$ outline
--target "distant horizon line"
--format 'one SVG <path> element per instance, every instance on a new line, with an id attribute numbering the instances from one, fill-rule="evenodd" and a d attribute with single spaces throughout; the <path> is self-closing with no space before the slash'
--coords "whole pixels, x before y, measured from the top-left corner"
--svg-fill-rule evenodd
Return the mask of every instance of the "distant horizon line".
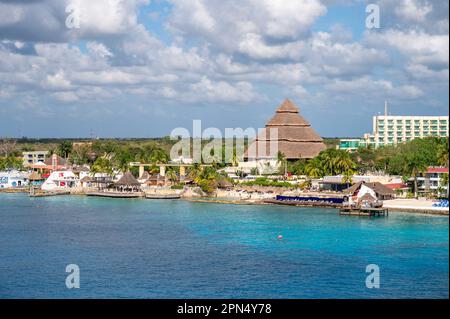
<path id="1" fill-rule="evenodd" d="M 20 137 L 0 136 L 0 139 L 4 139 L 27 140 L 77 140 L 86 142 L 100 140 L 108 140 L 112 139 L 123 140 L 158 140 L 170 138 L 170 136 L 150 137 L 98 137 L 94 138 L 90 137 L 32 137 L 24 136 Z M 346 136 L 321 136 L 321 138 L 326 139 L 341 139 L 362 138 L 359 136 L 352 137 Z M 197 139 L 200 137 L 189 137 Z M 223 139 L 229 139 L 228 137 Z"/>

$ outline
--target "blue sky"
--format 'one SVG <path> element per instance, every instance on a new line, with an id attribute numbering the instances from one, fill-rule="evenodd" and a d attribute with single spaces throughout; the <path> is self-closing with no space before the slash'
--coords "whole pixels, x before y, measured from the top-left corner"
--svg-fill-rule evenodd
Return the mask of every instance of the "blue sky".
<path id="1" fill-rule="evenodd" d="M 448 89 L 449 61 L 448 1 L 426 0 L 285 0 L 281 1 L 269 0 L 128 0 L 36 0 L 32 1 L 0 0 L 0 136 L 57 137 L 88 137 L 91 131 L 101 137 L 156 137 L 169 135 L 176 126 L 191 129 L 193 120 L 200 119 L 204 128 L 262 127 L 286 97 L 291 99 L 322 137 L 358 136 L 371 131 L 371 117 L 384 110 L 384 100 L 388 99 L 390 114 L 448 115 L 449 93 Z M 368 3 L 380 6 L 380 29 L 367 29 L 365 22 Z M 69 28 L 65 22 L 71 13 L 77 13 L 78 28 Z"/>

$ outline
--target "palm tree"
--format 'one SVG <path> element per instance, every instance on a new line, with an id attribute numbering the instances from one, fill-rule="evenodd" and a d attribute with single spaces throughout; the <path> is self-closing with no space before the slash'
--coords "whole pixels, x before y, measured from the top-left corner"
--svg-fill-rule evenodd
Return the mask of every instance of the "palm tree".
<path id="1" fill-rule="evenodd" d="M 405 165 L 404 169 L 405 173 L 409 176 L 412 176 L 414 179 L 414 195 L 416 199 L 418 196 L 418 189 L 417 176 L 425 171 L 428 167 L 425 160 L 421 154 L 419 153 L 414 153 L 412 154 L 407 154 L 410 155 L 406 157 Z"/>
<path id="2" fill-rule="evenodd" d="M 236 148 L 234 148 L 232 157 L 231 162 L 232 160 L 232 165 L 233 167 L 237 167 L 239 164 L 238 155 L 237 157 L 237 152 Z"/>
<path id="3" fill-rule="evenodd" d="M 353 182 L 353 175 L 356 173 L 352 170 L 346 170 L 343 174 L 342 182 L 347 184 L 347 189 Z"/>
<path id="4" fill-rule="evenodd" d="M 113 172 L 112 166 L 110 161 L 109 160 L 105 158 L 100 157 L 96 159 L 91 168 L 91 171 L 93 174 L 98 173 L 106 173 L 111 175 Z"/>
<path id="5" fill-rule="evenodd" d="M 448 139 L 446 139 L 446 142 L 439 145 L 437 150 L 438 164 L 441 166 L 448 166 L 449 164 L 449 154 Z"/>
<path id="6" fill-rule="evenodd" d="M 161 149 L 157 148 L 152 151 L 150 155 L 150 162 L 156 164 L 164 164 L 168 163 L 169 159 L 169 157 L 165 151 Z"/>
<path id="7" fill-rule="evenodd" d="M 305 171 L 306 175 L 310 178 L 320 178 L 324 176 L 324 171 L 323 169 L 321 160 L 317 157 L 308 162 L 305 167 Z"/>
<path id="8" fill-rule="evenodd" d="M 356 164 L 351 158 L 349 153 L 345 151 L 340 151 L 337 155 L 334 160 L 334 164 L 335 174 L 339 174 L 352 173 L 353 175 L 355 168 L 356 170 Z"/>
<path id="9" fill-rule="evenodd" d="M 189 169 L 188 178 L 192 180 L 192 181 L 196 181 L 196 180 L 200 175 L 202 171 L 202 170 L 201 166 L 197 163 L 194 163 L 192 167 Z"/>
<path id="10" fill-rule="evenodd" d="M 440 183 L 443 188 L 446 189 L 446 194 L 448 198 L 449 192 L 449 174 L 444 173 L 444 175 L 443 173 L 441 179 Z"/>
<path id="11" fill-rule="evenodd" d="M 287 174 L 287 162 L 285 154 L 280 151 L 277 154 L 277 163 L 280 168 L 281 171 L 284 171 L 284 176 L 288 175 Z"/>
<path id="12" fill-rule="evenodd" d="M 177 182 L 178 180 L 178 176 L 175 170 L 174 169 L 170 169 L 167 173 L 166 175 L 169 180 L 173 183 Z"/>
<path id="13" fill-rule="evenodd" d="M 72 143 L 69 141 L 64 141 L 58 145 L 56 150 L 58 155 L 64 158 L 67 158 L 72 151 Z"/>

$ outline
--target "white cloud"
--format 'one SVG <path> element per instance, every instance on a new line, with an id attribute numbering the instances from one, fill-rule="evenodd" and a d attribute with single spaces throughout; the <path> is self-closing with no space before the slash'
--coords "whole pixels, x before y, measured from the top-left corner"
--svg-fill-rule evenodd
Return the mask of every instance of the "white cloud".
<path id="1" fill-rule="evenodd" d="M 260 50 L 265 46 L 271 46 L 270 41 L 275 39 L 279 42 L 292 42 L 308 35 L 309 29 L 317 18 L 326 13 L 326 8 L 317 0 L 287 0 L 283 1 L 257 0 L 232 0 L 228 1 L 214 0 L 197 0 L 188 2 L 183 0 L 169 0 L 173 5 L 173 11 L 169 18 L 168 26 L 172 30 L 182 35 L 204 41 L 215 48 L 229 52 L 248 51 L 252 43 L 260 44 Z"/>
<path id="2" fill-rule="evenodd" d="M 254 92 L 252 84 L 247 82 L 239 82 L 234 85 L 223 81 L 217 81 L 215 82 L 204 76 L 199 82 L 190 85 L 189 99 L 191 102 L 198 101 L 232 102 L 247 103 L 257 98 L 256 92 Z"/>
<path id="3" fill-rule="evenodd" d="M 426 16 L 431 12 L 433 8 L 431 4 L 427 2 L 421 3 L 415 0 L 401 0 L 399 4 L 395 9 L 395 14 L 402 19 L 412 22 L 422 22 L 426 20 Z"/>
<path id="4" fill-rule="evenodd" d="M 71 87 L 71 83 L 66 77 L 63 70 L 59 70 L 56 74 L 52 75 L 48 75 L 43 83 L 43 87 L 53 90 L 68 89 Z"/>
<path id="5" fill-rule="evenodd" d="M 422 32 L 412 30 L 408 31 L 390 30 L 382 33 L 370 33 L 368 36 L 368 42 L 373 45 L 380 47 L 388 46 L 394 48 L 404 56 L 406 60 L 411 60 L 412 62 L 441 68 L 448 68 L 449 60 L 449 35 L 433 35 Z"/>
<path id="6" fill-rule="evenodd" d="M 416 86 L 407 84 L 405 85 L 396 85 L 390 81 L 384 80 L 374 79 L 368 76 L 365 76 L 360 78 L 346 81 L 347 80 L 336 80 L 327 85 L 327 88 L 333 92 L 341 94 L 347 94 L 355 96 L 359 95 L 369 99 L 377 96 L 394 98 L 402 100 L 408 100 L 418 98 L 424 95 L 424 92 Z"/>
<path id="7" fill-rule="evenodd" d="M 98 56 L 102 58 L 108 57 L 112 57 L 114 55 L 111 52 L 104 44 L 96 42 L 88 42 L 87 45 L 86 44 L 88 50 L 93 54 Z"/>
<path id="8" fill-rule="evenodd" d="M 74 102 L 79 100 L 78 96 L 73 92 L 69 91 L 64 91 L 62 92 L 58 92 L 51 94 L 52 97 L 59 101 L 64 102 Z"/>

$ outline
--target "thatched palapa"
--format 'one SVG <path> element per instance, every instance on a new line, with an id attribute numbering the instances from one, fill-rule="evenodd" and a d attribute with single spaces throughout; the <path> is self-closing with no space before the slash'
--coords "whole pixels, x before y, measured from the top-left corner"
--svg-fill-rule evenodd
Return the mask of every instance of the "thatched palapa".
<path id="1" fill-rule="evenodd" d="M 133 186 L 137 186 L 139 187 L 141 185 L 137 179 L 129 172 L 127 172 L 115 183 L 113 184 L 116 186 L 127 186 L 131 187 Z"/>
<path id="2" fill-rule="evenodd" d="M 323 139 L 319 136 L 307 121 L 299 114 L 299 110 L 288 98 L 277 110 L 275 115 L 266 125 L 265 129 L 258 135 L 256 139 L 250 146 L 245 155 L 248 160 L 266 159 L 271 158 L 276 158 L 278 152 L 283 153 L 288 160 L 308 159 L 316 157 L 322 151 L 326 149 Z M 278 145 L 276 146 L 274 152 L 274 145 Z"/>

